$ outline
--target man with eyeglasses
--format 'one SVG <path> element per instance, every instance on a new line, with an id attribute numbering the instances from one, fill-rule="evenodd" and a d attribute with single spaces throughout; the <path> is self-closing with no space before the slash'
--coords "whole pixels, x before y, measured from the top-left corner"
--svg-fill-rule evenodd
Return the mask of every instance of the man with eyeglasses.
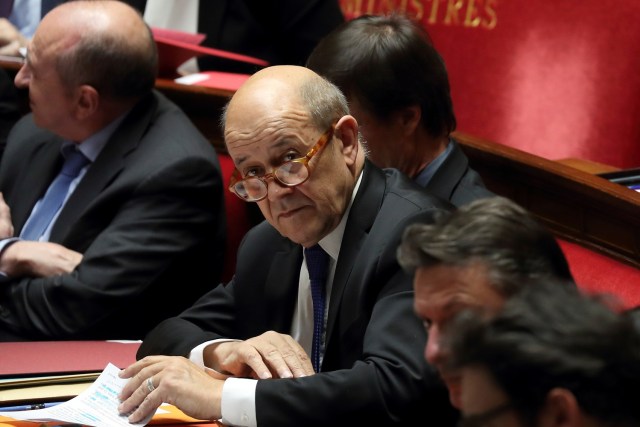
<path id="1" fill-rule="evenodd" d="M 454 425 L 444 389 L 422 355 L 427 334 L 412 310 L 413 295 L 411 279 L 398 265 L 395 254 L 402 231 L 409 222 L 431 222 L 435 213 L 452 209 L 449 203 L 431 196 L 397 170 L 381 170 L 367 160 L 359 140 L 358 126 L 340 89 L 308 69 L 295 66 L 273 66 L 255 73 L 235 94 L 222 114 L 225 142 L 237 169 L 229 189 L 245 201 L 256 202 L 267 220 L 248 232 L 239 250 L 236 275 L 230 283 L 216 287 L 179 316 L 164 321 L 145 337 L 137 356 L 142 359 L 125 369 L 120 376 L 130 379 L 122 393 L 121 413 L 130 413 L 132 423 L 141 420 L 164 402 L 171 402 L 187 414 L 199 419 L 222 419 L 224 424 L 247 426 L 347 426 L 362 425 L 409 426 L 427 410 L 434 426 Z M 314 326 L 312 261 L 303 252 L 318 245 L 329 255 L 324 308 L 321 314 L 320 368 L 314 369 Z M 149 356 L 162 354 L 188 357 Z"/>

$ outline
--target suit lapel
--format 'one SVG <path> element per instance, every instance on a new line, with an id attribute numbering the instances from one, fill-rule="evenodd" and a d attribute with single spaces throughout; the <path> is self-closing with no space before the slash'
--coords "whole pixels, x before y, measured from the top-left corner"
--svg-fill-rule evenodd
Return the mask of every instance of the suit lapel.
<path id="1" fill-rule="evenodd" d="M 51 231 L 50 242 L 64 242 L 73 226 L 84 213 L 90 208 L 91 204 L 110 183 L 119 175 L 125 164 L 125 158 L 131 151 L 135 150 L 147 129 L 157 108 L 157 100 L 154 96 L 150 95 L 135 106 L 109 140 L 66 203 Z"/>
<path id="2" fill-rule="evenodd" d="M 270 269 L 267 277 L 264 295 L 266 300 L 264 306 L 268 307 L 267 316 L 268 317 L 267 324 L 275 330 L 284 333 L 290 333 L 291 327 L 291 321 L 297 301 L 299 282 L 299 278 L 302 261 L 302 249 L 300 245 L 297 245 L 287 240 L 287 248 L 276 253 L 272 260 Z"/>
<path id="3" fill-rule="evenodd" d="M 448 201 L 468 167 L 468 160 L 456 142 L 452 138 L 449 144 L 453 144 L 452 151 L 435 173 L 427 185 L 426 188 L 434 194 Z"/>
<path id="4" fill-rule="evenodd" d="M 36 203 L 45 193 L 48 187 L 60 171 L 62 163 L 62 157 L 60 150 L 62 139 L 58 137 L 47 134 L 51 138 L 44 141 L 34 150 L 30 159 L 24 164 L 29 166 L 24 168 L 17 180 L 19 190 L 15 192 L 15 201 L 11 204 L 12 214 L 12 218 L 17 234 L 21 231 Z"/>
<path id="5" fill-rule="evenodd" d="M 353 268 L 356 265 L 360 250 L 365 241 L 383 202 L 386 189 L 386 181 L 384 171 L 372 167 L 366 160 L 361 184 L 350 211 L 341 245 L 340 252 L 333 281 L 327 325 L 327 342 L 329 342 L 348 281 Z"/>

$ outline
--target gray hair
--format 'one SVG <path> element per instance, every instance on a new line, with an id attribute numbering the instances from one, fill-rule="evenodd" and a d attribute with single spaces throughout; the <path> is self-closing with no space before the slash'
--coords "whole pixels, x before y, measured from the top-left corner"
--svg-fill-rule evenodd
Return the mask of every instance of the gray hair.
<path id="1" fill-rule="evenodd" d="M 432 224 L 413 224 L 406 228 L 397 253 L 399 263 L 409 273 L 420 267 L 428 267 L 441 264 L 465 266 L 478 261 L 488 268 L 490 281 L 502 295 L 509 296 L 515 293 L 522 285 L 525 279 L 539 277 L 555 277 L 572 282 L 572 278 L 567 262 L 561 249 L 552 234 L 544 227 L 525 209 L 509 199 L 497 196 L 477 200 L 461 207 L 456 211 L 440 214 Z"/>

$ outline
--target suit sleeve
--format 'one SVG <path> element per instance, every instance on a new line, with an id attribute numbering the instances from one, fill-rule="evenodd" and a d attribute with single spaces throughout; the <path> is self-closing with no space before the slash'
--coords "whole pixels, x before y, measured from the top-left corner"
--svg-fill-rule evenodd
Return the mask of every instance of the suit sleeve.
<path id="1" fill-rule="evenodd" d="M 259 381 L 256 390 L 256 413 L 259 425 L 270 426 L 304 426 L 411 425 L 428 413 L 429 425 L 443 427 L 454 426 L 457 415 L 448 402 L 448 395 L 436 372 L 424 359 L 424 347 L 426 343 L 426 331 L 413 310 L 413 297 L 412 278 L 398 267 L 395 256 L 398 241 L 394 239 L 385 246 L 371 271 L 376 280 L 364 280 L 377 290 L 371 295 L 365 291 L 358 298 L 365 301 L 371 299 L 372 308 L 364 330 L 360 354 L 352 364 L 305 378 Z M 355 300 L 343 300 L 344 310 L 357 311 Z M 349 346 L 356 349 L 360 344 L 354 339 L 348 339 Z M 346 335 L 350 326 L 343 325 L 339 329 Z M 431 212 L 421 219 L 431 221 Z M 404 221 L 397 228 L 404 229 Z"/>
<path id="2" fill-rule="evenodd" d="M 142 338 L 142 334 L 170 314 L 167 310 L 185 307 L 204 291 L 204 287 L 197 288 L 199 282 L 210 288 L 215 276 L 202 274 L 211 270 L 207 267 L 217 263 L 213 253 L 204 251 L 210 241 L 221 246 L 222 239 L 215 234 L 220 220 L 221 178 L 213 163 L 202 157 L 187 157 L 152 172 L 132 186 L 125 196 L 108 197 L 109 188 L 92 205 L 95 213 L 82 216 L 72 240 L 80 242 L 84 239 L 83 233 L 90 235 L 97 233 L 95 239 L 87 239 L 88 246 L 82 250 L 84 257 L 77 269 L 70 274 L 41 278 L 29 277 L 11 280 L 0 288 L 0 327 L 28 338 L 66 337 L 83 338 L 88 330 L 92 330 L 90 338 Z M 195 275 L 197 283 L 180 283 L 177 268 L 182 276 Z M 158 279 L 167 274 L 175 280 Z M 181 291 L 180 286 L 191 287 Z"/>

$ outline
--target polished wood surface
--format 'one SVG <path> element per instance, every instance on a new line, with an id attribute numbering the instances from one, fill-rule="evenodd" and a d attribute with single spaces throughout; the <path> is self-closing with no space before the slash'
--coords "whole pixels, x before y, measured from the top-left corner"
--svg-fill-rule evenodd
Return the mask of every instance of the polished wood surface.
<path id="1" fill-rule="evenodd" d="M 562 159 L 556 159 L 555 161 L 562 164 L 590 173 L 595 174 L 600 174 L 604 173 L 613 172 L 620 170 L 619 168 L 612 166 L 589 160 L 574 158 L 566 158 Z"/>
<path id="2" fill-rule="evenodd" d="M 456 131 L 455 137 L 460 142 L 472 165 L 484 179 L 487 186 L 494 192 L 511 198 L 531 211 L 545 223 L 557 236 L 576 243 L 634 266 L 640 268 L 640 194 L 621 185 L 613 183 L 596 175 L 559 162 L 545 159 L 516 149 Z"/>

